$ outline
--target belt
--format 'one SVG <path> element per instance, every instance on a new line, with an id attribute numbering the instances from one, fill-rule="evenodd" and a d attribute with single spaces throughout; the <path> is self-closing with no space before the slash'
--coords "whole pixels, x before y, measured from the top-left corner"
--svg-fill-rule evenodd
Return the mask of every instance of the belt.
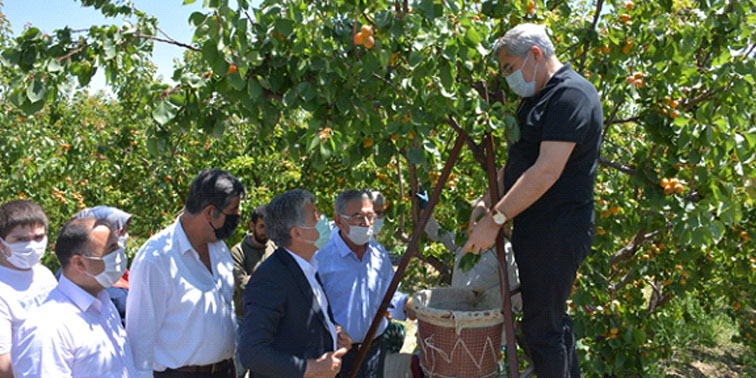
<path id="1" fill-rule="evenodd" d="M 174 369 L 168 368 L 164 371 L 195 372 L 199 372 L 210 373 L 221 372 L 225 371 L 234 365 L 232 359 L 227 359 L 222 361 L 211 364 L 205 365 L 190 365 L 177 368 Z"/>

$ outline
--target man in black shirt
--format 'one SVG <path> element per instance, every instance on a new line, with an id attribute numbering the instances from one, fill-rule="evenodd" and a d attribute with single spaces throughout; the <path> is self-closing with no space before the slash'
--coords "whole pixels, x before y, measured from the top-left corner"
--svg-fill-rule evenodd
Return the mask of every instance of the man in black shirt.
<path id="1" fill-rule="evenodd" d="M 489 195 L 475 204 L 471 221 L 471 234 L 464 250 L 476 253 L 493 245 L 499 229 L 509 220 L 513 220 L 512 243 L 520 275 L 523 304 L 523 333 L 538 377 L 576 377 L 580 376 L 569 315 L 564 310 L 579 266 L 590 250 L 594 234 L 593 192 L 600 148 L 603 117 L 601 105 L 595 87 L 566 64 L 559 63 L 544 27 L 532 24 L 521 24 L 507 32 L 497 43 L 494 53 L 510 88 L 523 99 L 517 111 L 521 137 L 509 150 L 509 155 L 503 171 L 504 197 L 491 207 Z"/>

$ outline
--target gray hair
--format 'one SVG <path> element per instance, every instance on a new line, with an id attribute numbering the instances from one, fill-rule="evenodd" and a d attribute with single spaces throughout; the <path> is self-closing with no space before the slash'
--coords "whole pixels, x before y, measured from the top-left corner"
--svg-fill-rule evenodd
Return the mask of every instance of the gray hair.
<path id="1" fill-rule="evenodd" d="M 371 189 L 366 190 L 370 195 L 372 201 L 374 205 L 383 209 L 385 206 L 385 197 L 379 191 Z"/>
<path id="2" fill-rule="evenodd" d="M 290 230 L 294 227 L 305 225 L 306 220 L 305 205 L 308 203 L 314 204 L 316 200 L 315 196 L 306 190 L 300 189 L 294 189 L 274 197 L 267 206 L 266 212 L 264 218 L 266 233 L 270 239 L 280 246 L 287 247 L 291 244 Z"/>
<path id="3" fill-rule="evenodd" d="M 542 52 L 545 58 L 549 58 L 555 55 L 555 50 L 549 37 L 545 26 L 531 23 L 526 23 L 518 25 L 511 29 L 502 37 L 497 40 L 494 49 L 494 56 L 497 60 L 503 49 L 506 49 L 507 56 L 518 56 L 524 58 L 533 46 L 537 46 Z"/>
<path id="4" fill-rule="evenodd" d="M 364 199 L 373 201 L 368 191 L 364 190 L 346 190 L 338 195 L 335 201 L 335 213 L 342 215 L 349 215 L 345 214 L 348 204 L 353 201 L 360 201 Z"/>

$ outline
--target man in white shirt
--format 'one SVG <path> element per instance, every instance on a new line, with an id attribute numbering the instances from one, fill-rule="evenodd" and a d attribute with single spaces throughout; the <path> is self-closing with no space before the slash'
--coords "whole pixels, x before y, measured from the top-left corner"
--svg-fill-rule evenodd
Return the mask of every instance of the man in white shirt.
<path id="1" fill-rule="evenodd" d="M 388 320 L 384 317 L 372 340 L 364 340 L 368 330 L 394 275 L 394 271 L 388 253 L 383 246 L 372 238 L 376 214 L 370 192 L 366 190 L 348 190 L 339 194 L 335 202 L 335 224 L 338 228 L 334 230 L 327 244 L 316 253 L 315 257 L 321 268 L 320 273 L 325 291 L 332 304 L 335 320 L 344 327 L 356 342 L 344 357 L 341 372 L 344 377 L 355 362 L 360 344 L 366 342 L 370 343 L 370 349 L 360 367 L 357 377 L 364 378 L 382 378 L 384 361 L 386 353 L 382 335 L 388 325 Z M 392 298 L 390 311 L 393 318 L 401 320 L 407 318 L 404 311 L 407 295 L 397 291 Z"/>
<path id="2" fill-rule="evenodd" d="M 351 342 L 350 336 L 334 323 L 328 300 L 319 280 L 317 263 L 313 256 L 317 249 L 325 243 L 331 233 L 327 219 L 318 212 L 315 206 L 315 197 L 305 190 L 295 189 L 277 196 L 269 203 L 264 219 L 268 235 L 280 248 L 259 266 L 248 283 L 244 294 L 245 318 L 241 331 L 239 354 L 243 365 L 249 368 L 255 378 L 269 378 L 334 377 L 340 372 L 341 360 Z"/>
<path id="3" fill-rule="evenodd" d="M 247 192 L 241 182 L 231 174 L 218 169 L 208 169 L 198 174 L 192 182 L 183 212 L 174 223 L 152 237 L 142 246 L 134 259 L 130 272 L 130 285 L 126 309 L 126 328 L 140 376 L 154 377 L 205 377 L 234 378 L 235 327 L 236 323 L 232 298 L 234 286 L 232 259 L 224 240 L 234 232 L 239 222 L 239 204 Z"/>
<path id="4" fill-rule="evenodd" d="M 52 273 L 39 262 L 47 247 L 47 230 L 48 220 L 42 208 L 31 200 L 16 200 L 0 205 L 0 378 L 12 378 L 11 353 L 13 342 L 17 335 L 17 328 L 22 322 L 29 309 L 42 303 L 57 283 Z"/>
<path id="5" fill-rule="evenodd" d="M 107 221 L 86 218 L 69 221 L 62 229 L 56 241 L 55 251 L 64 272 L 58 284 L 40 307 L 36 308 L 19 328 L 17 343 L 14 348 L 13 363 L 14 374 L 19 377 L 132 377 L 135 372 L 131 351 L 118 312 L 104 289 L 114 283 L 125 270 L 127 259 Z"/>

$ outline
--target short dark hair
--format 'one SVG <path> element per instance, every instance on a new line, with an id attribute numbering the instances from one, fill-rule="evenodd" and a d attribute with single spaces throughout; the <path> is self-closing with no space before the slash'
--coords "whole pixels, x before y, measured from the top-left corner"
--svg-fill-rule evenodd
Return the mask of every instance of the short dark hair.
<path id="1" fill-rule="evenodd" d="M 267 205 L 261 205 L 256 207 L 253 211 L 251 215 L 250 221 L 256 224 L 258 219 L 264 219 L 266 213 L 267 207 Z"/>
<path id="2" fill-rule="evenodd" d="M 29 200 L 15 200 L 6 203 L 0 206 L 0 236 L 4 239 L 16 226 L 44 226 L 47 231 L 48 225 L 48 220 L 42 208 L 36 202 Z"/>
<path id="3" fill-rule="evenodd" d="M 243 199 L 246 194 L 246 189 L 239 179 L 229 173 L 219 169 L 208 169 L 199 173 L 194 179 L 191 184 L 189 193 L 185 202 L 185 211 L 189 214 L 194 215 L 199 213 L 209 205 L 213 205 L 216 209 L 216 214 L 220 212 L 229 205 L 234 198 Z"/>
<path id="4" fill-rule="evenodd" d="M 91 232 L 96 226 L 104 225 L 112 230 L 113 226 L 110 222 L 104 219 L 98 219 L 85 217 L 70 220 L 62 227 L 55 244 L 55 253 L 59 261 L 62 268 L 67 268 L 73 255 L 90 256 L 92 252 L 89 245 Z"/>

